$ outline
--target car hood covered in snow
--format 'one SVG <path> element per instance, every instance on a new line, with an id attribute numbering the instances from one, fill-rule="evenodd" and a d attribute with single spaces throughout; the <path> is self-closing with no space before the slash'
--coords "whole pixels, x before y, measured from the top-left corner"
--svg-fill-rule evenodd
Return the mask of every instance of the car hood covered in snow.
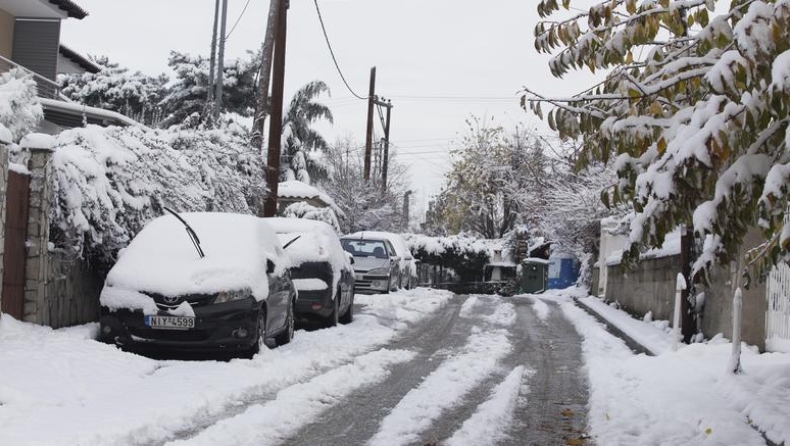
<path id="1" fill-rule="evenodd" d="M 226 213 L 186 213 L 181 215 L 196 232 L 206 256 L 201 260 L 182 223 L 171 215 L 160 217 L 148 223 L 144 228 L 119 255 L 119 260 L 109 273 L 100 300 L 103 305 L 112 308 L 145 308 L 147 299 L 140 292 L 156 293 L 171 296 L 202 293 L 213 293 L 229 290 L 249 290 L 258 301 L 268 297 L 268 283 L 266 271 L 267 258 L 276 264 L 275 274 L 279 274 L 291 265 L 272 229 L 256 217 Z"/>
<path id="2" fill-rule="evenodd" d="M 365 272 L 375 268 L 382 268 L 380 267 L 388 268 L 390 264 L 390 259 L 383 259 L 375 257 L 368 257 L 354 256 L 355 263 L 354 264 L 354 268 L 356 271 Z"/>

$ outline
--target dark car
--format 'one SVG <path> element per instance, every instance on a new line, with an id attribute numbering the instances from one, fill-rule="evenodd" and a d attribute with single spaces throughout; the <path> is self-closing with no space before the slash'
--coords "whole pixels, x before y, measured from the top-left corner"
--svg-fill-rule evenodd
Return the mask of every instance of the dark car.
<path id="1" fill-rule="evenodd" d="M 101 340 L 129 350 L 156 349 L 171 349 L 195 351 L 224 351 L 253 354 L 268 345 L 289 343 L 294 333 L 294 311 L 297 295 L 290 278 L 290 261 L 273 230 L 261 219 L 251 216 L 223 213 L 190 213 L 179 215 L 174 213 L 150 221 L 120 254 L 117 262 L 108 274 L 100 299 L 101 307 L 100 332 Z"/>
<path id="2" fill-rule="evenodd" d="M 275 230 L 284 246 L 285 250 L 292 262 L 291 277 L 299 295 L 296 307 L 296 314 L 298 318 L 322 322 L 328 326 L 335 326 L 338 322 L 349 323 L 353 320 L 354 286 L 354 272 L 351 262 L 342 247 L 339 239 L 331 226 L 322 222 L 303 219 L 287 218 L 268 218 L 264 220 Z"/>

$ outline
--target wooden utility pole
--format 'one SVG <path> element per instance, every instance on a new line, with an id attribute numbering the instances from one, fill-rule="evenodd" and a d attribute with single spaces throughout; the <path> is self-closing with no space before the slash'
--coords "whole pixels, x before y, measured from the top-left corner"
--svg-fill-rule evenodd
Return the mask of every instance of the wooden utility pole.
<path id="1" fill-rule="evenodd" d="M 277 34 L 275 41 L 271 111 L 268 143 L 267 164 L 267 185 L 269 190 L 264 207 L 264 217 L 274 217 L 277 212 L 277 205 L 280 165 L 283 103 L 286 51 L 287 21 L 288 0 L 271 0 L 281 2 L 278 21 Z"/>
<path id="2" fill-rule="evenodd" d="M 208 98 L 208 103 L 209 111 L 213 113 L 213 105 L 215 89 L 215 75 L 216 61 L 217 39 L 218 23 L 219 19 L 220 5 L 221 0 L 215 0 L 215 7 L 212 38 L 211 43 L 210 68 L 209 75 Z"/>
<path id="3" fill-rule="evenodd" d="M 681 246 L 680 259 L 681 273 L 685 278 L 687 285 L 681 295 L 681 329 L 684 343 L 690 343 L 696 332 L 694 312 L 694 307 L 692 307 L 689 298 L 693 287 L 693 283 L 691 275 L 691 269 L 694 257 L 693 252 L 694 243 L 693 234 L 693 230 L 688 225 L 681 225 Z"/>
<path id="4" fill-rule="evenodd" d="M 387 108 L 386 117 L 386 121 L 384 125 L 384 148 L 382 172 L 382 194 L 385 194 L 387 190 L 389 153 L 390 135 L 391 112 L 392 106 L 391 101 L 378 101 L 377 99 L 376 104 Z"/>
<path id="5" fill-rule="evenodd" d="M 370 178 L 373 129 L 373 119 L 375 96 L 376 67 L 375 66 L 371 68 L 370 75 L 370 81 L 368 101 L 368 107 L 367 126 L 366 139 L 364 163 L 364 178 L 367 182 Z"/>
<path id="6" fill-rule="evenodd" d="M 265 121 L 266 117 L 269 113 L 268 107 L 269 93 L 269 88 L 271 77 L 272 58 L 275 40 L 277 35 L 277 26 L 279 19 L 279 13 L 281 4 L 281 0 L 270 0 L 270 4 L 265 37 L 262 46 L 261 65 L 260 69 L 258 91 L 256 103 L 252 138 L 251 142 L 252 146 L 259 149 L 263 149 L 263 134 L 265 130 Z"/>
<path id="7" fill-rule="evenodd" d="M 217 76 L 216 74 L 217 84 L 216 97 L 214 103 L 214 117 L 215 121 L 218 120 L 221 112 L 223 95 L 224 56 L 225 50 L 226 36 L 227 14 L 228 0 L 222 0 L 222 5 L 221 26 L 219 38 L 219 47 L 217 65 Z"/>

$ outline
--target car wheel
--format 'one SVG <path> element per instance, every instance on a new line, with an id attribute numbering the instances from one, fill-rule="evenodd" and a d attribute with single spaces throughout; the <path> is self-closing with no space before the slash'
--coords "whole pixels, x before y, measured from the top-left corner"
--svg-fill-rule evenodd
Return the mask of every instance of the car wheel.
<path id="1" fill-rule="evenodd" d="M 288 308 L 286 322 L 286 326 L 282 333 L 276 336 L 275 340 L 276 340 L 277 345 L 284 345 L 289 343 L 293 338 L 295 330 L 295 323 L 293 298 L 290 298 Z"/>
<path id="2" fill-rule="evenodd" d="M 339 311 L 339 306 L 338 302 L 340 298 L 339 293 L 333 301 L 333 306 L 331 314 L 326 318 L 326 327 L 334 327 L 338 325 L 339 317 L 338 313 Z"/>
<path id="3" fill-rule="evenodd" d="M 264 308 L 261 308 L 258 312 L 258 318 L 256 326 L 256 342 L 252 346 L 249 351 L 249 356 L 251 357 L 263 350 L 268 349 L 268 347 L 266 344 L 266 313 Z"/>
<path id="4" fill-rule="evenodd" d="M 352 322 L 353 320 L 353 309 L 354 299 L 352 294 L 348 307 L 346 311 L 340 319 L 341 324 L 348 324 Z"/>

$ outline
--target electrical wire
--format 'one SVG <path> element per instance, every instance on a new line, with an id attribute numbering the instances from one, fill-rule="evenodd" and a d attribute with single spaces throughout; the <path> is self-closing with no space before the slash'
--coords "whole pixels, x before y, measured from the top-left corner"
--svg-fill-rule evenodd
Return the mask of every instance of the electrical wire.
<path id="1" fill-rule="evenodd" d="M 233 33 L 237 26 L 240 22 L 246 11 L 251 1 L 252 0 L 247 0 L 247 1 L 242 11 L 234 24 L 229 32 L 225 35 L 224 40 L 227 41 L 232 33 Z"/>
<path id="2" fill-rule="evenodd" d="M 318 3 L 318 0 L 314 0 L 314 2 L 318 16 L 327 45 L 336 68 L 343 82 L 350 93 L 358 99 L 363 100 L 368 100 L 368 97 L 363 97 L 359 95 L 351 88 L 346 79 L 340 68 L 338 63 L 334 52 L 329 39 Z"/>

